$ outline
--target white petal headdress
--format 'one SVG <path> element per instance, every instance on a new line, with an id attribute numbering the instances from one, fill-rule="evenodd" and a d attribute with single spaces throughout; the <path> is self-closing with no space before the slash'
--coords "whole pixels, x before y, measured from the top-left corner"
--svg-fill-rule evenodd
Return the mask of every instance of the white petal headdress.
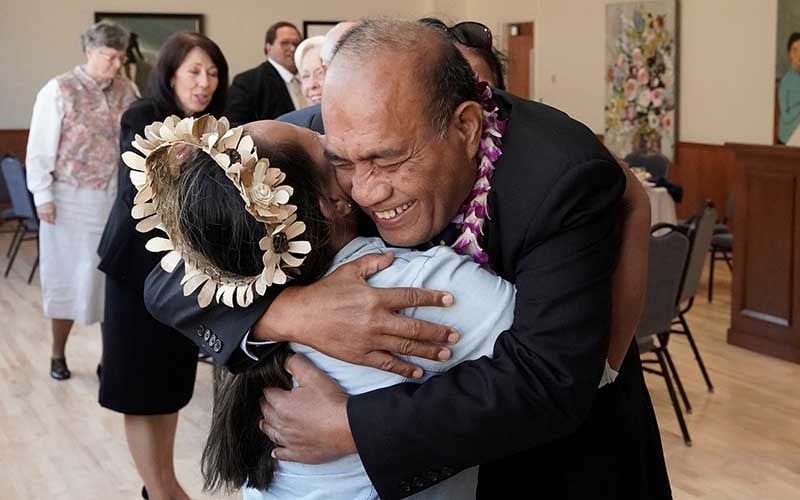
<path id="1" fill-rule="evenodd" d="M 204 308 L 214 300 L 230 307 L 251 305 L 256 296 L 263 296 L 272 284 L 286 284 L 288 277 L 285 269 L 299 267 L 311 249 L 310 242 L 294 240 L 305 231 L 305 223 L 296 220 L 296 207 L 287 203 L 294 192 L 291 186 L 281 184 L 286 176 L 279 168 L 271 166 L 267 158 L 258 158 L 252 138 L 244 134 L 242 126 L 231 129 L 226 118 L 216 119 L 211 115 L 181 119 L 173 115 L 160 122 L 155 122 L 145 128 L 143 137 L 137 134 L 132 144 L 142 155 L 129 151 L 122 154 L 123 162 L 132 169 L 130 178 L 137 190 L 132 215 L 138 222 L 136 229 L 143 233 L 159 228 L 166 236 L 156 236 L 147 242 L 147 249 L 154 252 L 169 251 L 161 260 L 161 268 L 172 273 L 182 258 L 185 263 L 185 275 L 181 282 L 186 296 L 196 292 L 199 305 Z M 201 149 L 212 157 L 238 189 L 245 203 L 246 210 L 266 227 L 266 236 L 259 241 L 264 269 L 257 276 L 240 276 L 218 269 L 200 252 L 184 242 L 178 224 L 177 185 L 181 163 L 177 158 L 176 146 L 181 144 Z"/>

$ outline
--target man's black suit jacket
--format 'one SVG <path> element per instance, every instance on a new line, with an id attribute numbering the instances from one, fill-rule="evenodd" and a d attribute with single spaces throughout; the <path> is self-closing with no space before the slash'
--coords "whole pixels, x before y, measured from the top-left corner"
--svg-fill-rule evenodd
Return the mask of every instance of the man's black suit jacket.
<path id="1" fill-rule="evenodd" d="M 284 81 L 278 71 L 269 61 L 265 62 L 258 66 L 235 76 L 228 92 L 228 100 L 225 115 L 234 127 L 252 121 L 276 118 L 295 109 L 288 90 Z"/>
<path id="2" fill-rule="evenodd" d="M 277 120 L 289 123 L 315 131 L 319 133 L 324 133 L 324 126 L 321 113 L 321 104 L 316 104 L 283 115 L 277 118 Z"/>
<path id="3" fill-rule="evenodd" d="M 467 362 L 421 385 L 408 383 L 349 398 L 348 418 L 362 461 L 381 498 L 390 499 L 408 496 L 474 465 L 480 465 L 479 499 L 517 498 L 638 500 L 671 498 L 657 424 L 644 382 L 636 346 L 632 345 L 615 383 L 597 390 L 607 349 L 610 313 L 610 281 L 617 259 L 620 222 L 619 203 L 626 183 L 621 169 L 589 129 L 553 108 L 497 92 L 496 99 L 508 121 L 489 199 L 489 216 L 484 240 L 494 271 L 517 285 L 514 325 L 498 337 L 492 357 Z M 200 324 L 236 345 L 266 307 L 265 303 L 236 315 L 214 309 L 199 314 L 193 298 L 182 299 L 177 277 L 151 274 L 148 300 L 152 314 L 193 338 Z M 241 370 L 250 361 L 231 350 L 218 359 Z"/>

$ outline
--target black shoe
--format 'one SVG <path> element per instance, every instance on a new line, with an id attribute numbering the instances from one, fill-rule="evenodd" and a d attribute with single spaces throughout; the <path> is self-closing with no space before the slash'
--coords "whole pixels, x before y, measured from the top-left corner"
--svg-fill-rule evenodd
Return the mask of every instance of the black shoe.
<path id="1" fill-rule="evenodd" d="M 58 380 L 65 380 L 71 378 L 71 373 L 67 366 L 65 358 L 51 358 L 51 366 L 50 375 L 53 379 Z"/>
<path id="2" fill-rule="evenodd" d="M 150 499 L 149 498 L 149 496 L 145 486 L 143 486 L 141 492 L 142 498 L 144 498 L 146 500 Z"/>

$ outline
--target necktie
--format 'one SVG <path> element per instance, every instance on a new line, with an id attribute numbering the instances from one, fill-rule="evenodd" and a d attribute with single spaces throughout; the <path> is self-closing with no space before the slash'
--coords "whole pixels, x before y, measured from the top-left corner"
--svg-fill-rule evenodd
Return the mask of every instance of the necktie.
<path id="1" fill-rule="evenodd" d="M 295 75 L 289 82 L 289 88 L 292 100 L 294 104 L 296 109 L 300 109 L 307 106 L 304 96 L 302 94 L 301 84 L 299 78 Z"/>

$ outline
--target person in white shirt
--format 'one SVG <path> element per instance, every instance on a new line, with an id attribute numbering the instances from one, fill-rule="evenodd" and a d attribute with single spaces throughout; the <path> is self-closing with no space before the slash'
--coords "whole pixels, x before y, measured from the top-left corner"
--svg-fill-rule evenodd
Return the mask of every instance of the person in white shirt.
<path id="1" fill-rule="evenodd" d="M 136 98 L 132 84 L 117 74 L 125 59 L 130 33 L 115 23 L 103 21 L 92 25 L 80 36 L 86 63 L 50 80 L 38 93 L 33 110 L 26 155 L 28 187 L 33 194 L 38 216 L 41 222 L 39 235 L 43 313 L 52 320 L 53 337 L 50 375 L 57 380 L 68 379 L 71 374 L 66 364 L 65 346 L 74 321 L 90 324 L 103 320 L 104 278 L 98 269 L 97 249 L 103 229 L 116 195 L 116 177 L 119 152 L 118 141 L 121 115 Z"/>

